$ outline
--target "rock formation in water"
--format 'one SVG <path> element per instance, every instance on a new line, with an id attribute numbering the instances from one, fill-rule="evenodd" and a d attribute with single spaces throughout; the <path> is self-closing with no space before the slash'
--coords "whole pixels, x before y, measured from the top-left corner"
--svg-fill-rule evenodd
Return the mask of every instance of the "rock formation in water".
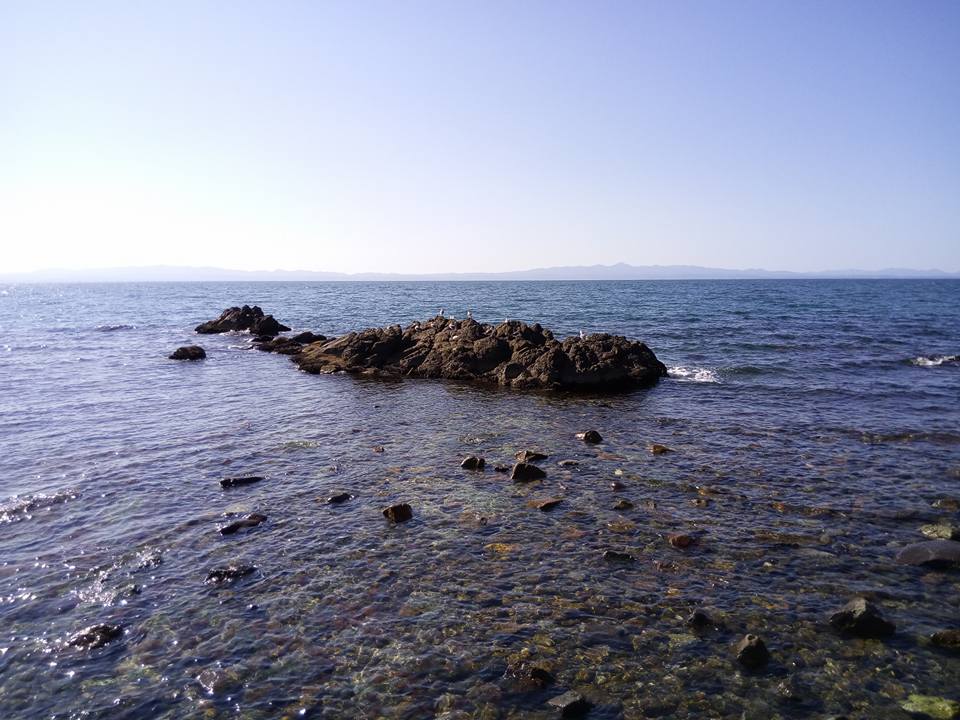
<path id="1" fill-rule="evenodd" d="M 248 331 L 255 336 L 274 337 L 284 331 L 289 331 L 290 328 L 280 323 L 271 315 L 265 315 L 260 307 L 244 305 L 243 307 L 232 307 L 223 311 L 219 318 L 198 325 L 194 330 L 199 334 L 214 334 L 235 331 Z"/>
<path id="2" fill-rule="evenodd" d="M 583 389 L 602 390 L 627 389 L 650 386 L 666 374 L 666 368 L 645 344 L 609 334 L 595 334 L 584 337 L 570 337 L 560 342 L 538 324 L 531 325 L 518 321 L 508 321 L 498 325 L 482 324 L 470 319 L 457 321 L 439 316 L 425 322 L 416 322 L 402 329 L 399 325 L 382 328 L 371 328 L 335 339 L 306 345 L 292 360 L 309 373 L 330 373 L 340 371 L 371 375 L 421 377 L 488 382 L 519 389 Z"/>
<path id="3" fill-rule="evenodd" d="M 178 360 L 188 360 L 192 361 L 204 359 L 206 356 L 205 350 L 199 346 L 192 345 L 190 346 L 183 346 L 176 349 L 169 357 L 169 359 Z"/>

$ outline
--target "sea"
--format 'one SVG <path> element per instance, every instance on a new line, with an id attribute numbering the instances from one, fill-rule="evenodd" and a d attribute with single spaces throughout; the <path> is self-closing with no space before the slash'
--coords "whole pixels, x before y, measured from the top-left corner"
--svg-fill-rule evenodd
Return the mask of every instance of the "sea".
<path id="1" fill-rule="evenodd" d="M 960 523 L 960 282 L 948 280 L 53 284 L 0 286 L 0 718 L 556 718 L 561 712 L 548 702 L 572 690 L 591 704 L 587 718 L 905 718 L 918 703 L 960 700 L 960 657 L 929 642 L 934 632 L 960 628 L 960 572 L 896 564 L 894 557 L 929 525 Z M 670 370 L 650 389 L 613 395 L 519 392 L 438 380 L 395 380 L 300 373 L 287 357 L 255 351 L 247 334 L 195 335 L 194 326 L 242 303 L 258 305 L 294 329 L 332 335 L 435 316 L 537 322 L 561 336 L 607 332 L 645 341 Z M 869 598 L 897 628 L 887 639 L 840 636 L 827 622 L 831 614 L 858 595 Z M 542 452 L 545 480 L 520 485 L 493 469 L 526 448 Z M 735 645 L 747 632 L 763 639 L 769 663 L 752 671 L 737 661 Z M 85 628 L 106 622 L 122 632 L 100 648 L 77 647 L 69 641 Z M 223 536 L 218 528 L 249 512 L 267 516 L 258 527 Z M 167 359 L 176 346 L 202 344 L 208 358 L 194 363 Z M 383 507 L 409 503 L 414 519 L 397 525 L 384 520 Z M 208 582 L 211 570 L 232 566 L 253 569 L 233 582 Z M 256 484 L 223 489 L 221 478 L 261 475 Z M 709 614 L 711 626 L 694 630 L 686 621 L 696 608 Z M 467 454 L 487 459 L 480 473 L 459 468 Z M 603 442 L 588 446 L 575 435 L 598 430 Z M 684 549 L 667 541 L 678 532 L 697 541 Z M 562 500 L 547 513 L 535 506 L 547 498 Z M 340 505 L 326 502 L 338 492 L 352 496 Z M 633 559 L 604 560 L 608 549 Z"/>

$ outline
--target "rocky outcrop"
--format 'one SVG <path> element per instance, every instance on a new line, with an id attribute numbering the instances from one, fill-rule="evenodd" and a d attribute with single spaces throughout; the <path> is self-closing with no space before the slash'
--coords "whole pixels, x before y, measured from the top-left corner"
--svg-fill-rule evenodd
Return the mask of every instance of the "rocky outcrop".
<path id="1" fill-rule="evenodd" d="M 877 607 L 864 598 L 860 597 L 852 600 L 839 610 L 831 615 L 829 621 L 831 626 L 839 632 L 863 638 L 879 638 L 891 635 L 895 632 L 895 624 L 885 619 Z"/>
<path id="2" fill-rule="evenodd" d="M 280 323 L 271 315 L 265 315 L 260 307 L 244 305 L 243 307 L 232 307 L 224 310 L 218 318 L 198 325 L 194 330 L 199 334 L 214 334 L 235 331 L 247 331 L 254 335 L 274 337 L 284 331 L 289 331 L 290 328 Z"/>
<path id="3" fill-rule="evenodd" d="M 646 345 L 623 337 L 604 334 L 567 338 L 561 342 L 538 324 L 531 325 L 518 321 L 507 321 L 498 325 L 482 324 L 470 319 L 459 321 L 438 316 L 425 322 L 416 322 L 404 328 L 398 325 L 363 330 L 329 341 L 310 344 L 292 358 L 300 368 L 311 373 L 330 373 L 340 371 L 372 375 L 401 376 L 488 382 L 518 389 L 558 389 L 617 390 L 649 386 L 666 374 L 666 368 Z"/>

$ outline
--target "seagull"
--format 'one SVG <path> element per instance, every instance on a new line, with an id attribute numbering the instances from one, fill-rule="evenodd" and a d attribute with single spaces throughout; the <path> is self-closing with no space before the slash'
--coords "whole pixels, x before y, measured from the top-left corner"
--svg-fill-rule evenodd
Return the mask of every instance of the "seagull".
<path id="1" fill-rule="evenodd" d="M 445 312 L 443 308 L 441 308 L 438 313 L 440 317 L 443 317 Z"/>
<path id="2" fill-rule="evenodd" d="M 471 319 L 473 318 L 472 311 L 468 309 L 466 315 L 467 319 Z"/>
<path id="3" fill-rule="evenodd" d="M 581 340 L 585 339 L 585 335 L 582 329 L 579 332 L 579 337 Z"/>

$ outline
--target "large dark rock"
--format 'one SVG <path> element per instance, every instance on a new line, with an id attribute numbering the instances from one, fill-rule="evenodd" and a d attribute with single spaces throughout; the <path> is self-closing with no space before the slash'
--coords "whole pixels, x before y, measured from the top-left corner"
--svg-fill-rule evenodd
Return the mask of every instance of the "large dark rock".
<path id="1" fill-rule="evenodd" d="M 513 467 L 511 473 L 511 479 L 516 482 L 528 482 L 545 478 L 547 474 L 542 469 L 533 464 L 518 462 Z"/>
<path id="2" fill-rule="evenodd" d="M 406 503 L 401 503 L 385 508 L 382 512 L 383 516 L 393 523 L 400 523 L 412 519 L 413 515 L 411 506 Z"/>
<path id="3" fill-rule="evenodd" d="M 939 568 L 944 568 L 960 566 L 960 541 L 940 539 L 917 543 L 906 546 L 895 557 L 897 563 L 911 565 L 924 565 Z"/>
<path id="4" fill-rule="evenodd" d="M 382 328 L 371 328 L 332 340 L 308 345 L 293 359 L 303 370 L 313 373 L 330 373 L 340 371 L 377 375 L 435 378 L 488 382 L 519 389 L 561 389 L 618 390 L 649 386 L 666 374 L 666 368 L 645 344 L 606 334 L 567 338 L 561 342 L 538 324 L 530 325 L 517 321 L 509 321 L 498 325 L 482 324 L 470 319 L 458 321 L 439 316 L 425 322 L 414 323 L 404 328 L 398 325 Z"/>
<path id="5" fill-rule="evenodd" d="M 224 525 L 219 528 L 220 535 L 232 535 L 244 529 L 250 529 L 258 526 L 267 520 L 267 516 L 257 513 L 250 513 L 244 517 Z"/>
<path id="6" fill-rule="evenodd" d="M 219 481 L 222 488 L 230 488 L 243 486 L 256 483 L 261 481 L 265 478 L 262 476 L 240 476 L 236 477 L 231 477 L 223 478 Z"/>
<path id="7" fill-rule="evenodd" d="M 176 349 L 169 357 L 169 359 L 178 360 L 200 360 L 206 358 L 205 350 L 199 346 L 194 345 L 190 346 L 183 346 Z"/>
<path id="8" fill-rule="evenodd" d="M 232 582 L 255 572 L 256 568 L 250 565 L 236 564 L 230 564 L 230 565 L 214 569 L 208 572 L 205 583 L 210 584 L 218 584 L 228 582 Z"/>
<path id="9" fill-rule="evenodd" d="M 755 670 L 759 669 L 767 665 L 770 659 L 770 655 L 762 639 L 755 635 L 751 634 L 747 634 L 741 640 L 735 648 L 737 660 L 748 669 Z"/>
<path id="10" fill-rule="evenodd" d="M 224 310 L 218 318 L 198 325 L 195 329 L 197 333 L 206 334 L 214 334 L 235 331 L 247 331 L 254 335 L 269 336 L 277 336 L 280 332 L 290 330 L 290 328 L 283 325 L 274 319 L 272 315 L 265 315 L 260 307 L 244 305 L 243 307 L 232 307 Z"/>
<path id="11" fill-rule="evenodd" d="M 838 611 L 832 614 L 829 621 L 832 627 L 840 632 L 863 638 L 879 638 L 891 635 L 895 632 L 895 624 L 885 619 L 881 614 L 878 608 L 864 598 L 860 597 L 852 600 Z"/>
<path id="12" fill-rule="evenodd" d="M 101 647 L 122 636 L 123 632 L 122 628 L 117 625 L 105 624 L 96 624 L 88 627 L 76 633 L 67 640 L 67 645 L 84 649 L 91 649 Z"/>

